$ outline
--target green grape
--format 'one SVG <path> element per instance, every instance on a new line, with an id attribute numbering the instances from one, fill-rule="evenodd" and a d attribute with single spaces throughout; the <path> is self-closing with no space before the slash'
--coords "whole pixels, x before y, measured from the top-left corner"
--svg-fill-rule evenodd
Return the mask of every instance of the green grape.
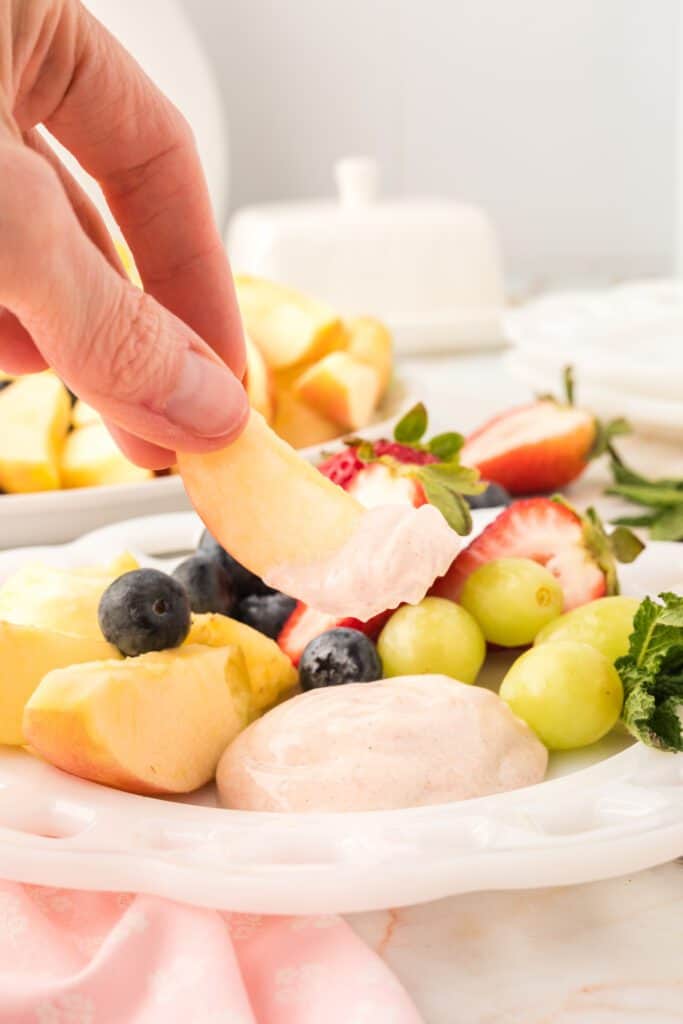
<path id="1" fill-rule="evenodd" d="M 530 644 L 541 629 L 562 614 L 564 601 L 563 592 L 558 580 L 544 567 L 532 560 L 520 558 L 501 558 L 482 565 L 467 578 L 461 596 L 461 603 L 478 622 L 487 640 L 500 646 L 513 647 Z"/>
<path id="2" fill-rule="evenodd" d="M 586 643 L 598 650 L 612 662 L 628 652 L 629 638 L 633 628 L 633 619 L 640 602 L 635 598 L 623 596 L 612 596 L 598 599 L 574 609 L 551 622 L 540 631 L 535 640 L 535 644 L 570 640 Z"/>
<path id="3" fill-rule="evenodd" d="M 415 606 L 407 605 L 397 610 L 384 627 L 378 639 L 377 648 L 381 658 L 385 677 L 418 674 L 445 674 L 469 685 L 474 682 L 484 661 L 486 650 L 485 640 L 477 624 L 467 611 L 450 600 L 428 596 Z"/>
<path id="4" fill-rule="evenodd" d="M 503 681 L 499 694 L 516 715 L 528 723 L 544 744 L 551 750 L 573 749 L 594 743 L 606 734 L 618 720 L 623 702 L 623 692 L 620 678 L 611 662 L 593 646 L 573 641 L 560 641 L 531 648 L 515 661 Z"/>

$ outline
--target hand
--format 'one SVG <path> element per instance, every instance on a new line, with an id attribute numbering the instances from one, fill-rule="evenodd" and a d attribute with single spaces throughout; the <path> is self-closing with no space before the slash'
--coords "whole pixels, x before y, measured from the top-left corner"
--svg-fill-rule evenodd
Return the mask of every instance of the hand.
<path id="1" fill-rule="evenodd" d="M 227 259 L 213 219 L 208 194 L 189 125 L 111 35 L 75 0 L 2 0 L 0 14 L 0 368 L 19 375 L 52 366 L 69 387 L 101 412 L 128 457 L 153 469 L 170 465 L 175 450 L 203 451 L 223 446 L 239 433 L 249 412 L 241 381 L 244 371 L 243 337 Z M 144 294 L 128 282 L 106 228 L 94 206 L 34 128 L 41 122 L 70 150 L 100 185 L 134 255 L 146 290 Z"/>

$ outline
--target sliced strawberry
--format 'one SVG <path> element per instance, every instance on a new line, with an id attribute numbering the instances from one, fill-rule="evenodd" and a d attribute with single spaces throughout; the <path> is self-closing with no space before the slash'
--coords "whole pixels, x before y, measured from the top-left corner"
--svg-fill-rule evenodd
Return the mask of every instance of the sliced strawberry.
<path id="1" fill-rule="evenodd" d="M 353 446 L 347 446 L 342 451 L 331 456 L 317 466 L 319 471 L 333 482 L 346 489 L 348 485 L 359 470 L 363 468 L 364 464 L 358 456 L 357 447 Z"/>
<path id="2" fill-rule="evenodd" d="M 612 538 L 607 537 L 596 514 L 590 509 L 583 518 L 571 507 L 559 501 L 541 497 L 518 501 L 508 507 L 458 555 L 448 573 L 435 583 L 432 594 L 457 600 L 467 577 L 482 564 L 503 557 L 521 557 L 535 560 L 550 570 L 563 586 L 566 611 L 605 595 L 619 592 Z M 620 543 L 617 550 L 622 560 L 629 561 L 636 557 L 643 546 L 631 535 L 628 545 L 623 545 L 623 532 L 617 531 Z"/>
<path id="3" fill-rule="evenodd" d="M 462 463 L 478 469 L 482 477 L 500 484 L 512 494 L 527 494 L 553 491 L 578 477 L 587 466 L 598 430 L 595 418 L 590 412 L 570 405 L 563 405 L 551 399 L 545 399 L 528 405 L 510 410 L 490 420 L 469 436 L 461 452 Z"/>
<path id="4" fill-rule="evenodd" d="M 380 439 L 372 444 L 373 453 L 376 458 L 387 456 L 403 464 L 424 465 L 439 462 L 439 458 L 431 452 L 394 441 Z"/>
<path id="5" fill-rule="evenodd" d="M 285 624 L 278 638 L 278 644 L 296 666 L 299 662 L 304 649 L 311 640 L 325 632 L 338 627 L 354 628 L 374 639 L 392 613 L 388 611 L 374 617 L 366 623 L 352 617 L 340 618 L 316 611 L 300 601 Z"/>
<path id="6" fill-rule="evenodd" d="M 398 471 L 390 465 L 383 462 L 374 462 L 366 465 L 353 478 L 346 488 L 353 497 L 367 508 L 390 504 L 406 504 L 418 507 L 427 503 L 425 491 L 418 476 L 404 471 Z"/>

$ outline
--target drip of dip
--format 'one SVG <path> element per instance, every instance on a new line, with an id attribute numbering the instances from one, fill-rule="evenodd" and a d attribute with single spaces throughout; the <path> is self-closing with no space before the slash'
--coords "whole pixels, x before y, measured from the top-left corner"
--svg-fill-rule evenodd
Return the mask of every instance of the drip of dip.
<path id="1" fill-rule="evenodd" d="M 221 804 L 234 809 L 280 812 L 329 812 L 381 810 L 445 803 L 506 791 L 542 781 L 547 767 L 547 751 L 527 725 L 517 718 L 495 693 L 439 675 L 401 677 L 369 683 L 353 683 L 308 691 L 274 708 L 242 732 L 225 751 L 216 773 Z"/>
<path id="2" fill-rule="evenodd" d="M 264 577 L 268 585 L 284 593 L 292 595 L 317 610 L 336 616 L 352 616 L 364 621 L 402 603 L 415 604 L 423 598 L 436 579 L 445 574 L 465 542 L 447 523 L 440 511 L 428 503 L 417 508 L 406 504 L 391 504 L 365 510 L 350 537 L 330 556 L 323 560 L 304 566 L 278 565 Z"/>

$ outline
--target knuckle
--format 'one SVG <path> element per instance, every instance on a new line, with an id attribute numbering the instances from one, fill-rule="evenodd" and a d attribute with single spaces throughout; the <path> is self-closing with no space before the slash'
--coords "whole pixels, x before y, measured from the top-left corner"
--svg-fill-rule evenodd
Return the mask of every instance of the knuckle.
<path id="1" fill-rule="evenodd" d="M 112 304 L 113 308 L 102 310 L 98 324 L 90 334 L 89 359 L 93 364 L 93 372 L 102 377 L 102 367 L 106 367 L 106 387 L 119 401 L 154 405 L 156 397 L 162 397 L 168 394 L 179 371 L 180 351 L 168 338 L 163 319 L 163 311 L 152 297 L 123 282 L 120 292 Z"/>

